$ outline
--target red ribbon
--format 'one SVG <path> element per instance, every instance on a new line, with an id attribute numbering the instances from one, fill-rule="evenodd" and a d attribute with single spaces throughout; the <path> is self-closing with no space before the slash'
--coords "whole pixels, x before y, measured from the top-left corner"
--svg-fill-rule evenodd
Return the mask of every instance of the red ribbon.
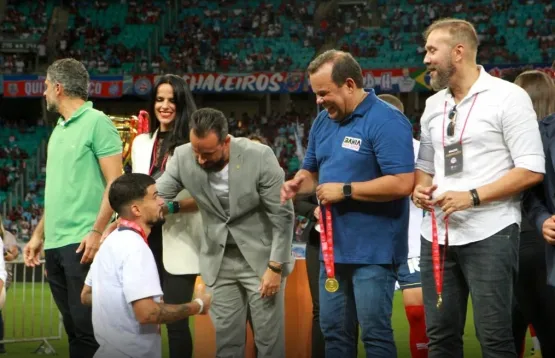
<path id="1" fill-rule="evenodd" d="M 155 140 L 151 157 L 151 166 L 149 170 L 149 175 L 152 175 L 153 173 L 154 168 L 156 164 L 157 158 L 158 149 L 159 141 L 158 136 Z M 169 153 L 165 153 L 161 164 L 159 169 L 161 173 L 165 170 L 165 166 L 168 159 Z"/>
<path id="2" fill-rule="evenodd" d="M 143 228 L 136 223 L 128 220 L 126 219 L 120 219 L 119 222 L 119 228 L 122 229 L 126 228 L 136 232 L 137 233 L 142 237 L 144 241 L 148 244 L 148 239 L 146 234 Z"/>
<path id="3" fill-rule="evenodd" d="M 448 245 L 448 217 L 445 217 L 445 240 L 444 245 L 443 260 L 440 259 L 440 247 L 438 237 L 437 219 L 436 218 L 435 212 L 432 208 L 431 212 L 432 220 L 432 253 L 433 271 L 436 287 L 436 291 L 438 298 L 437 307 L 439 308 L 442 303 L 442 293 L 443 285 L 444 269 L 446 253 Z"/>
<path id="4" fill-rule="evenodd" d="M 319 217 L 320 233 L 321 247 L 326 271 L 328 278 L 335 278 L 334 265 L 333 236 L 331 206 L 332 205 L 328 204 L 324 205 L 326 219 L 326 223 L 325 227 L 321 212 Z"/>

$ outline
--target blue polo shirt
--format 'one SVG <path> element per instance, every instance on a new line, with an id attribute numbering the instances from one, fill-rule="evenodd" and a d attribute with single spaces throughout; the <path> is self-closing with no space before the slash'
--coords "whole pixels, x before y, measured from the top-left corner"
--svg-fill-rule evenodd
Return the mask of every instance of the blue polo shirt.
<path id="1" fill-rule="evenodd" d="M 302 169 L 319 173 L 319 184 L 332 182 L 339 183 L 363 182 L 389 175 L 414 172 L 414 156 L 412 138 L 412 129 L 410 123 L 402 113 L 377 97 L 372 89 L 351 114 L 340 123 L 330 119 L 327 110 L 320 112 L 310 131 L 309 142 Z M 350 264 L 382 264 L 403 263 L 407 261 L 408 247 L 409 203 L 408 197 L 390 202 L 365 202 L 348 199 L 332 205 L 335 262 Z"/>

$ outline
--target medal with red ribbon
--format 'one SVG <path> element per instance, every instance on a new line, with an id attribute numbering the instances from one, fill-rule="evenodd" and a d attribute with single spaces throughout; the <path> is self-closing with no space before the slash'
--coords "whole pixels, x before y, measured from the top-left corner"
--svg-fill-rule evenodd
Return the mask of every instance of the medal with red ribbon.
<path id="1" fill-rule="evenodd" d="M 142 237 L 144 241 L 148 244 L 148 241 L 147 236 L 143 228 L 136 223 L 125 219 L 121 219 L 120 218 L 118 227 L 121 229 L 126 229 L 126 228 L 136 232 L 137 233 Z"/>
<path id="2" fill-rule="evenodd" d="M 432 255 L 433 271 L 435 282 L 436 288 L 436 292 L 438 296 L 437 307 L 439 309 L 442 303 L 442 293 L 443 283 L 444 269 L 446 253 L 448 245 L 448 217 L 445 217 L 444 221 L 445 223 L 445 238 L 443 256 L 442 261 L 440 258 L 440 248 L 438 236 L 438 231 L 436 215 L 434 210 L 432 208 L 431 212 L 432 222 Z"/>
<path id="3" fill-rule="evenodd" d="M 333 239 L 332 219 L 331 206 L 332 205 L 328 204 L 324 206 L 326 219 L 324 223 L 321 212 L 319 218 L 321 246 L 326 272 L 328 277 L 325 283 L 325 288 L 328 292 L 332 293 L 337 291 L 339 287 L 339 284 L 335 277 L 334 264 Z"/>

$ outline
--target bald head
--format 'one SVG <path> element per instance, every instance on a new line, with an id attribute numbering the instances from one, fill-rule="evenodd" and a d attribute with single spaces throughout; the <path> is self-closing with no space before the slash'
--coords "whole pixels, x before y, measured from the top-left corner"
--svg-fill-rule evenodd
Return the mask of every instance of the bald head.
<path id="1" fill-rule="evenodd" d="M 390 94 L 382 94 L 378 96 L 381 100 L 382 100 L 392 105 L 404 113 L 404 106 L 401 100 L 395 96 Z"/>

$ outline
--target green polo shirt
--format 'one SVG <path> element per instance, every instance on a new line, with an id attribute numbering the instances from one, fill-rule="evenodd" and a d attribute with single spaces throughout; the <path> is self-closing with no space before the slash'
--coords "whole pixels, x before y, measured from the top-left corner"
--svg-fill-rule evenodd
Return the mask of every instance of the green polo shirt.
<path id="1" fill-rule="evenodd" d="M 45 249 L 53 249 L 81 242 L 93 226 L 97 218 L 105 189 L 106 183 L 98 159 L 122 153 L 122 142 L 117 130 L 111 120 L 102 112 L 92 108 L 92 102 L 86 102 L 65 122 L 61 117 L 52 133 L 48 144 L 46 173 L 45 196 Z"/>

